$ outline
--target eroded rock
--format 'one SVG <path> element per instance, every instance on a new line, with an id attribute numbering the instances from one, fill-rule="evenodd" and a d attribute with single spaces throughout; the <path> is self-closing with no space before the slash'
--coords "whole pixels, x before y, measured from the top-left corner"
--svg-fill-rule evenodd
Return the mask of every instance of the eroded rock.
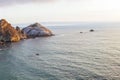
<path id="1" fill-rule="evenodd" d="M 16 28 L 15 30 L 14 27 L 12 27 L 10 23 L 8 23 L 5 19 L 1 19 L 0 22 L 0 41 L 5 42 L 15 42 L 20 40 L 20 37 L 17 31 L 16 32 Z"/>
<path id="2" fill-rule="evenodd" d="M 23 28 L 22 31 L 23 32 L 27 35 L 28 38 L 32 38 L 46 36 L 52 36 L 53 35 L 51 31 L 45 27 L 38 23 L 34 23 L 36 24 L 32 24 L 27 27 Z"/>
<path id="3" fill-rule="evenodd" d="M 27 38 L 26 34 L 22 31 L 21 31 L 20 27 L 16 26 L 16 29 L 20 37 L 20 39 L 26 39 Z"/>

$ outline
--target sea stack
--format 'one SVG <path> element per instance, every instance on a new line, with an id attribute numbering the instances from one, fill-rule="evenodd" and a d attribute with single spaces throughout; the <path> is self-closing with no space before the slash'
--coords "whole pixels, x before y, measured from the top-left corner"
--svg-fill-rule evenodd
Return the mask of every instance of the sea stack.
<path id="1" fill-rule="evenodd" d="M 95 31 L 92 29 L 88 31 L 93 32 Z"/>
<path id="2" fill-rule="evenodd" d="M 19 33 L 15 28 L 11 26 L 12 25 L 5 20 L 6 19 L 1 19 L 0 22 L 0 42 L 15 42 L 20 41 L 21 38 L 20 35 L 21 34 L 23 33 Z"/>
<path id="3" fill-rule="evenodd" d="M 38 23 L 33 23 L 35 24 L 32 24 L 22 29 L 22 32 L 26 34 L 27 36 L 27 38 L 32 38 L 39 37 L 48 36 L 52 36 L 53 35 L 51 31 L 45 27 Z"/>
<path id="4" fill-rule="evenodd" d="M 84 32 L 79 32 L 82 33 Z"/>

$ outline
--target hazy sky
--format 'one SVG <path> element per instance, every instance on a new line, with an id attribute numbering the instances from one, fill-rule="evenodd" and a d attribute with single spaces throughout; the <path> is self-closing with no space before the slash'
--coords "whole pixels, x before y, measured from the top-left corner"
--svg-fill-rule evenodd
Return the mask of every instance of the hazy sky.
<path id="1" fill-rule="evenodd" d="M 24 23 L 41 22 L 66 22 L 77 21 L 98 22 L 120 22 L 120 0 L 0 0 L 0 18 L 4 18 L 11 22 L 12 23 Z"/>

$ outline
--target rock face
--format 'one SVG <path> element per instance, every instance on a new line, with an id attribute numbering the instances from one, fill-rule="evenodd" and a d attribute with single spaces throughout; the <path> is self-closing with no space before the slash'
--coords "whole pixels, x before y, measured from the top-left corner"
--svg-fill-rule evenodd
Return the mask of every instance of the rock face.
<path id="1" fill-rule="evenodd" d="M 40 24 L 38 23 L 34 23 L 36 24 L 32 24 L 27 27 L 23 28 L 22 31 L 23 32 L 26 34 L 28 38 L 32 38 L 44 36 L 52 36 L 53 35 L 51 31 Z"/>
<path id="2" fill-rule="evenodd" d="M 10 23 L 8 23 L 5 19 L 1 19 L 0 22 L 0 42 L 16 42 L 20 40 L 21 38 L 20 33 L 19 35 L 19 30 L 18 32 L 15 28 L 14 30 L 14 26 L 13 28 Z"/>
<path id="3" fill-rule="evenodd" d="M 16 28 L 16 29 L 19 35 L 20 39 L 26 39 L 27 37 L 24 32 L 23 33 L 17 25 Z"/>
<path id="4" fill-rule="evenodd" d="M 0 44 L 4 44 L 4 42 L 16 42 L 22 40 L 20 39 L 32 38 L 44 36 L 52 36 L 53 35 L 51 31 L 38 23 L 33 24 L 28 26 L 29 27 L 26 27 L 21 30 L 20 29 L 18 26 L 16 28 L 12 27 L 10 23 L 8 23 L 5 19 L 1 19 L 0 22 Z"/>

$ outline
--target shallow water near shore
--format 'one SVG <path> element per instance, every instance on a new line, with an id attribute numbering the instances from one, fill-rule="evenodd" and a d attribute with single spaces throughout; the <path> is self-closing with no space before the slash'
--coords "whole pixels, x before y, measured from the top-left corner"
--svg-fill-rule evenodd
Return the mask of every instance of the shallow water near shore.
<path id="1" fill-rule="evenodd" d="M 54 25 L 51 25 L 56 23 L 49 24 L 43 23 L 44 26 L 45 24 L 48 28 L 52 30 L 55 35 L 56 36 L 48 37 L 43 37 L 32 39 L 23 40 L 19 42 L 9 44 L 4 47 L 3 46 L 0 50 L 0 80 L 120 80 L 120 24 L 116 23 L 113 24 L 109 23 L 71 23 L 57 24 L 53 26 Z M 90 28 L 95 30 L 95 32 L 89 32 Z M 82 33 L 79 32 L 84 32 Z M 38 55 L 35 54 L 40 54 Z"/>

